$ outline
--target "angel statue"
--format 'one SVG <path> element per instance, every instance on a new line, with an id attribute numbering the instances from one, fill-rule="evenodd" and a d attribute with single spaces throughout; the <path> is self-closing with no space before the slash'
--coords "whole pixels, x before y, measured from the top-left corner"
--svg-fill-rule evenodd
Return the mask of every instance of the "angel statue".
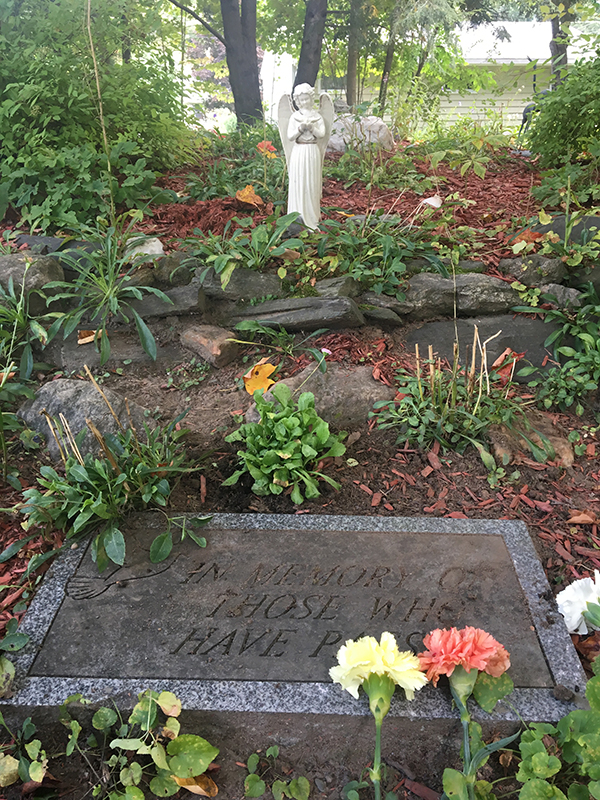
<path id="1" fill-rule="evenodd" d="M 295 111 L 290 94 L 283 95 L 279 103 L 278 112 L 279 131 L 285 152 L 289 178 L 289 187 L 287 213 L 299 212 L 304 225 L 311 229 L 317 229 L 321 212 L 320 204 L 322 192 L 322 173 L 324 154 L 331 132 L 333 121 L 333 104 L 328 94 L 320 94 L 319 110 L 314 108 L 315 89 L 307 83 L 296 85 L 293 94 L 293 98 L 298 110 Z"/>

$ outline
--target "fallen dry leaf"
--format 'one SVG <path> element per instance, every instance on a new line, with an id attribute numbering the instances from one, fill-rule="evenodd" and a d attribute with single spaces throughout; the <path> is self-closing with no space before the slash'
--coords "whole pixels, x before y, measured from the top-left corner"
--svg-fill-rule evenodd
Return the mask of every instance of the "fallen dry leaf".
<path id="1" fill-rule="evenodd" d="M 93 343 L 95 339 L 100 338 L 101 334 L 102 334 L 101 330 L 79 330 L 78 333 L 77 345 L 82 345 L 90 343 Z"/>
<path id="2" fill-rule="evenodd" d="M 218 787 L 211 778 L 203 774 L 203 775 L 190 778 L 180 778 L 175 776 L 171 776 L 174 781 L 180 786 L 185 788 L 192 793 L 201 796 L 213 797 L 217 795 L 218 791 Z"/>
<path id="3" fill-rule="evenodd" d="M 264 205 L 264 202 L 261 197 L 256 194 L 252 185 L 248 185 L 243 189 L 236 191 L 236 199 L 243 204 L 257 208 Z"/>
<path id="4" fill-rule="evenodd" d="M 594 524 L 598 521 L 595 514 L 592 510 L 587 510 L 580 513 L 574 513 L 572 517 L 567 521 L 567 524 Z"/>

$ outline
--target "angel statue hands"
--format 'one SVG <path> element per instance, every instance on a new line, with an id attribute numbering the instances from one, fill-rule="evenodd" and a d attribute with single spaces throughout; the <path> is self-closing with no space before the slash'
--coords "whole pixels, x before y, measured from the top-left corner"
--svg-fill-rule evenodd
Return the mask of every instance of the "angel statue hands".
<path id="1" fill-rule="evenodd" d="M 305 83 L 294 87 L 293 98 L 298 108 L 295 112 L 290 94 L 284 95 L 279 102 L 278 115 L 279 130 L 286 156 L 289 179 L 289 185 L 287 213 L 298 212 L 305 226 L 311 229 L 317 229 L 320 218 L 320 204 L 322 192 L 322 174 L 324 154 L 331 132 L 333 120 L 333 105 L 329 95 L 321 94 L 319 100 L 319 110 L 314 108 L 314 88 Z"/>

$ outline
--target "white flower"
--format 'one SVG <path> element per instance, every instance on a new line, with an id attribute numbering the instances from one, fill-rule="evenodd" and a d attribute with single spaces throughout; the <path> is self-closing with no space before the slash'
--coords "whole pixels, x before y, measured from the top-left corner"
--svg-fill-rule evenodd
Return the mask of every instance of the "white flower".
<path id="1" fill-rule="evenodd" d="M 587 610 L 588 602 L 596 603 L 600 602 L 600 572 L 595 569 L 595 579 L 585 578 L 575 581 L 559 593 L 556 598 L 559 610 L 565 620 L 569 633 L 588 634 L 588 626 L 593 629 L 599 629 L 583 617 L 583 612 Z"/>

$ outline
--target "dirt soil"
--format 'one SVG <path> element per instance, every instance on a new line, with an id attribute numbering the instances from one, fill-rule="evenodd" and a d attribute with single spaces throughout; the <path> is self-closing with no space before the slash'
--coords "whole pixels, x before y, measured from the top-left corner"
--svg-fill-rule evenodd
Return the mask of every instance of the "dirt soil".
<path id="1" fill-rule="evenodd" d="M 236 427 L 252 400 L 243 388 L 242 375 L 262 357 L 274 353 L 252 345 L 232 364 L 220 370 L 211 369 L 203 376 L 194 370 L 190 354 L 182 350 L 179 364 L 125 365 L 120 375 L 114 370 L 101 370 L 102 385 L 114 389 L 154 412 L 163 422 L 188 409 L 183 425 L 189 429 L 185 448 L 194 471 L 182 477 L 172 490 L 171 505 L 174 510 L 200 513 L 233 512 L 346 514 L 398 516 L 423 516 L 478 519 L 521 519 L 527 525 L 553 590 L 600 567 L 600 461 L 600 445 L 592 428 L 596 421 L 590 411 L 584 419 L 562 414 L 549 415 L 551 424 L 565 433 L 576 429 L 584 433 L 586 450 L 568 469 L 555 462 L 539 464 L 524 452 L 517 457 L 519 477 L 492 487 L 476 450 L 445 454 L 435 448 L 426 454 L 397 444 L 393 430 L 379 431 L 368 421 L 352 435 L 345 455 L 322 464 L 322 468 L 342 485 L 336 492 L 323 482 L 321 496 L 295 507 L 288 494 L 264 498 L 252 495 L 250 479 L 243 479 L 233 488 L 224 488 L 221 483 L 237 469 L 236 447 L 224 439 Z M 489 169 L 485 181 L 440 166 L 440 193 L 446 195 L 456 191 L 475 202 L 457 215 L 457 224 L 491 229 L 514 214 L 527 216 L 537 210 L 529 189 L 540 179 L 531 164 L 519 158 Z M 350 373 L 357 365 L 370 365 L 375 379 L 392 385 L 395 365 L 407 358 L 402 342 L 406 329 L 388 334 L 372 327 L 354 331 L 329 332 L 310 344 L 332 350 L 326 360 L 342 364 Z M 47 564 L 24 583 L 19 583 L 30 557 L 60 545 L 60 536 L 33 538 L 18 554 L 0 564 L 0 586 L 6 587 L 0 606 L 0 635 L 11 617 L 20 618 Z M 190 232 L 195 227 L 217 230 L 240 210 L 232 199 L 161 208 L 146 229 L 165 238 Z M 299 755 L 294 763 L 286 763 L 283 749 L 283 776 L 308 775 L 314 788 L 310 798 L 338 800 L 346 780 L 358 779 L 365 764 L 332 764 L 314 747 Z M 357 186 L 346 191 L 339 182 L 326 181 L 324 202 L 360 213 L 377 206 L 409 214 L 422 199 L 415 195 L 372 192 Z M 90 768 L 82 761 L 60 758 L 49 762 L 55 781 L 47 778 L 39 791 L 74 800 L 90 795 Z M 396 790 L 399 800 L 417 797 L 434 800 L 439 794 L 420 783 L 418 774 L 408 774 L 391 758 L 388 790 Z M 11 444 L 11 462 L 19 466 L 23 489 L 33 484 L 44 454 L 31 454 L 15 439 Z M 5 514 L 0 520 L 0 551 L 23 536 L 19 520 Z M 510 254 L 504 233 L 499 232 L 483 254 L 491 272 L 500 257 Z M 583 641 L 574 637 L 587 666 L 600 647 L 596 636 Z M 159 345 L 178 340 L 177 322 L 156 329 Z M 285 362 L 280 375 L 291 375 L 309 364 L 305 354 Z M 239 766 L 239 789 L 225 788 L 219 797 L 242 798 L 245 770 Z M 64 752 L 65 736 L 43 742 L 49 753 Z M 14 490 L 3 490 L 0 500 L 5 509 L 19 499 Z M 252 752 L 273 742 L 248 741 L 244 759 Z M 5 791 L 4 798 L 22 797 L 20 787 Z M 181 389 L 181 365 L 192 384 Z M 275 353 L 274 364 L 282 359 Z"/>

